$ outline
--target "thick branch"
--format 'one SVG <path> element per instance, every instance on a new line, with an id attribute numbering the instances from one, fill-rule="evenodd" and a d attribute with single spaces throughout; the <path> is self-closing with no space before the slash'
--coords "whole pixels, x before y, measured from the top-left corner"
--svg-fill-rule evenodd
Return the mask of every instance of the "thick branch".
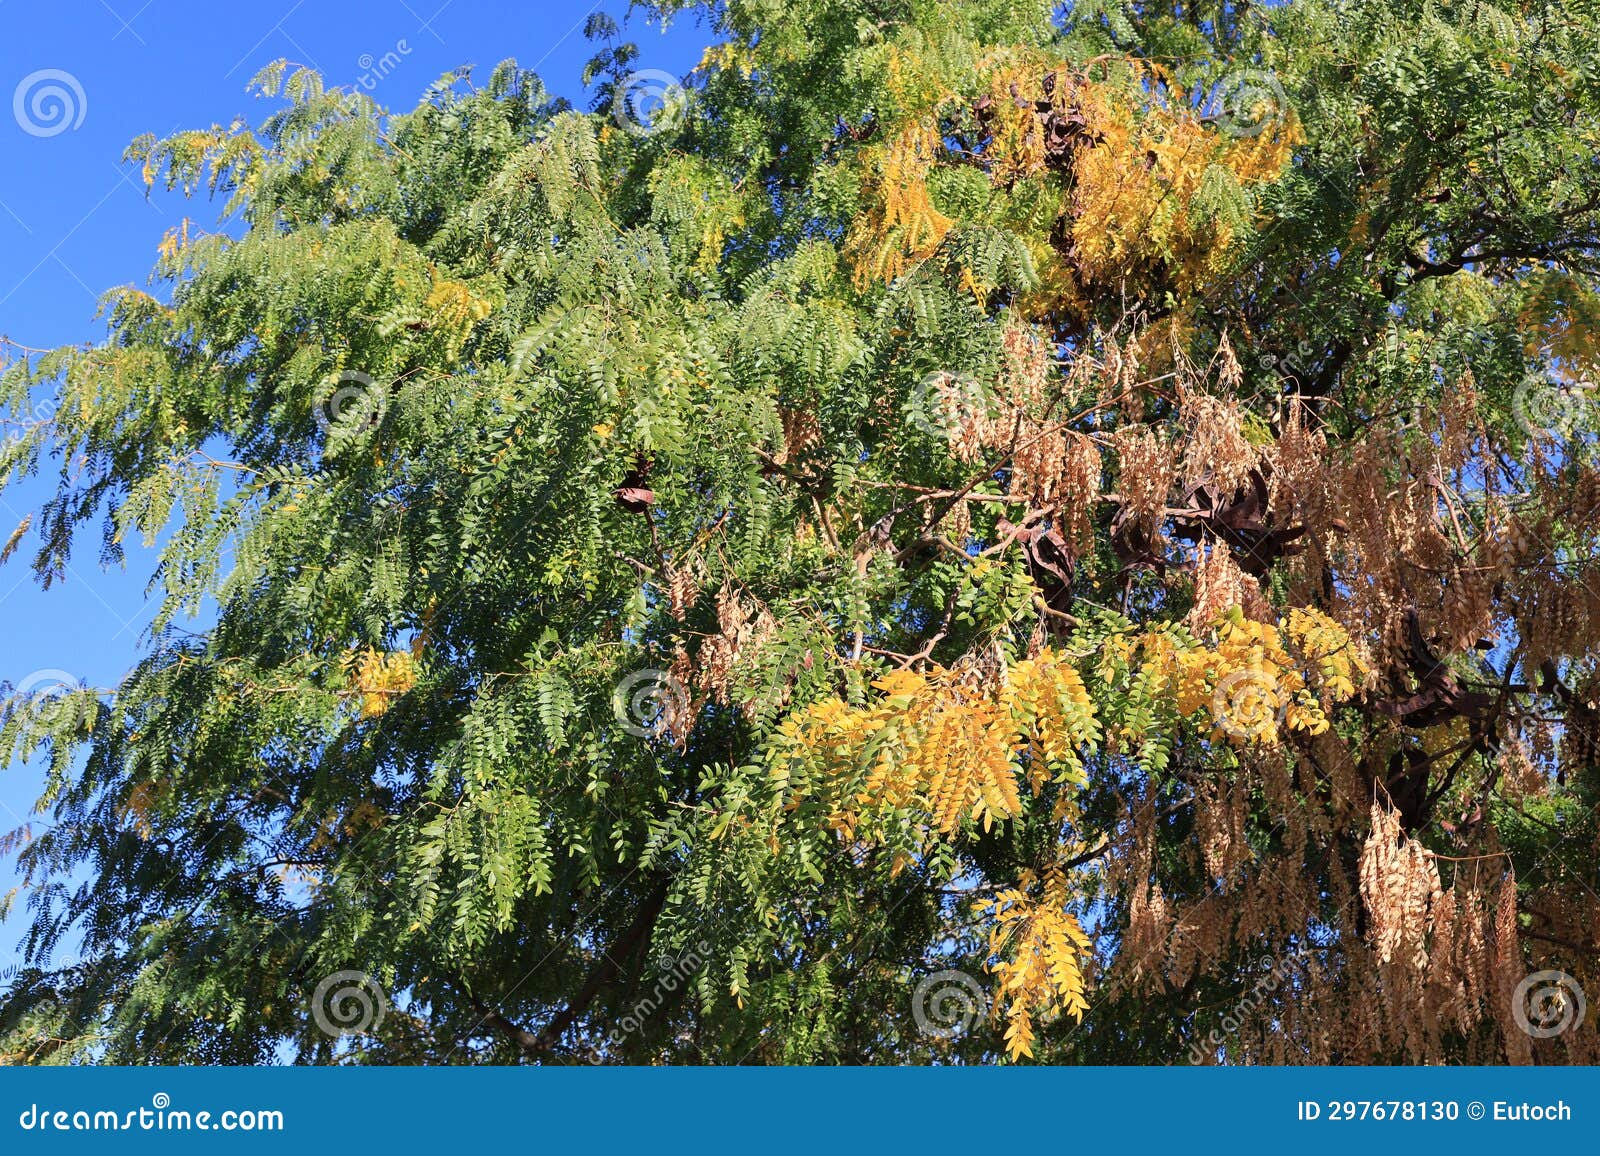
<path id="1" fill-rule="evenodd" d="M 627 959 L 650 934 L 662 910 L 667 894 L 667 882 L 663 880 L 650 893 L 633 921 L 607 952 L 603 951 L 599 962 L 583 986 L 564 1010 L 547 1024 L 530 1046 L 518 1040 L 519 1045 L 529 1055 L 539 1055 L 552 1049 L 565 1033 L 605 986 L 615 981 L 621 970 L 620 960 Z"/>

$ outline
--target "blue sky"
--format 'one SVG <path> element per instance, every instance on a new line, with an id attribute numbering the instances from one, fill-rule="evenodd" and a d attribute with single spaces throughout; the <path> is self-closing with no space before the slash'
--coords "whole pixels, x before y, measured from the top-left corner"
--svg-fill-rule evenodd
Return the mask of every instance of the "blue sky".
<path id="1" fill-rule="evenodd" d="M 331 85 L 364 85 L 378 101 L 394 109 L 408 109 L 433 79 L 464 64 L 486 71 L 508 56 L 537 71 L 551 90 L 587 107 L 580 71 L 595 49 L 581 34 L 589 13 L 604 10 L 622 22 L 627 0 L 537 0 L 244 0 L 230 4 L 181 0 L 0 0 L 0 335 L 35 349 L 98 340 L 106 331 L 94 315 L 99 294 L 120 284 L 144 284 L 162 236 L 185 216 L 210 225 L 221 206 L 158 192 L 147 198 L 136 172 L 119 159 L 135 136 L 227 122 L 240 115 L 259 122 L 270 111 L 246 91 L 247 81 L 264 66 L 280 57 L 318 69 Z M 130 548 L 125 568 L 108 570 L 98 564 L 98 534 L 84 534 L 65 583 L 42 591 L 25 565 L 27 545 L 0 570 L 0 679 L 12 685 L 67 676 L 97 686 L 113 686 L 140 655 L 153 609 L 145 595 L 153 558 Z M 693 66 L 712 33 L 691 17 L 663 32 L 637 14 L 624 28 L 642 50 L 635 67 L 683 74 Z M 28 819 L 40 778 L 32 767 L 0 768 L 0 832 Z M 51 492 L 48 476 L 0 493 L 0 539 Z M 0 968 L 13 963 L 26 912 L 18 912 L 0 931 Z M 11 863 L 0 863 L 0 893 L 14 884 Z"/>

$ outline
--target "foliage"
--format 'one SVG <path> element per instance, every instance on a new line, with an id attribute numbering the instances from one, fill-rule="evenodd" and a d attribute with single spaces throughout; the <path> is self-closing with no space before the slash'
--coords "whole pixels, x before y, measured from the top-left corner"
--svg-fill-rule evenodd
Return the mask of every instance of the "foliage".
<path id="1" fill-rule="evenodd" d="M 271 117 L 132 145 L 148 184 L 218 198 L 224 226 L 183 225 L 161 247 L 152 288 L 110 293 L 105 342 L 42 353 L 10 347 L 0 389 L 16 432 L 0 453 L 0 478 L 57 470 L 58 491 L 7 543 L 48 583 L 63 573 L 78 528 L 98 521 L 108 562 L 132 533 L 159 547 L 160 608 L 146 657 L 121 685 L 8 701 L 0 748 L 50 764 L 37 824 L 6 838 L 26 877 L 27 957 L 0 1010 L 4 1054 L 28 1062 L 510 1062 L 1167 1062 L 1189 1051 L 1224 1062 L 1594 1062 L 1593 1027 L 1530 1040 L 1511 1007 L 1521 977 L 1551 967 L 1593 981 L 1600 784 L 1600 480 L 1595 399 L 1600 117 L 1594 5 L 1295 0 L 1282 6 L 1081 4 L 1062 14 L 1042 0 L 730 0 L 653 5 L 654 16 L 709 15 L 718 38 L 658 124 L 628 121 L 638 50 L 595 18 L 594 111 L 575 111 L 509 62 L 475 85 L 452 73 L 399 115 L 283 64 L 258 77 Z M 927 1032 L 913 994 L 921 978 L 956 970 L 983 984 L 990 1010 L 959 1033 Z M 315 1001 L 325 978 L 354 970 L 387 994 L 388 1015 L 334 1036 Z M 1292 978 L 1262 997 L 1262 959 Z M 1244 992 L 1254 1011 L 1215 1032 Z"/>

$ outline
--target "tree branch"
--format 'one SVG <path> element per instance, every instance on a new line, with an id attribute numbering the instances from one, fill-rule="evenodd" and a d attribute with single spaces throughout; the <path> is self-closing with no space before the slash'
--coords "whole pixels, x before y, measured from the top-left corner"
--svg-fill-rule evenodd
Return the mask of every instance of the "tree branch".
<path id="1" fill-rule="evenodd" d="M 648 938 L 663 908 L 668 888 L 667 882 L 663 879 L 649 894 L 632 923 L 618 938 L 609 950 L 602 952 L 600 961 L 583 986 L 564 1010 L 547 1024 L 530 1045 L 518 1040 L 525 1053 L 535 1056 L 542 1055 L 554 1047 L 565 1033 L 605 986 L 615 981 L 621 970 L 620 960 L 632 955 L 642 941 Z M 528 1034 L 519 1030 L 519 1036 Z"/>

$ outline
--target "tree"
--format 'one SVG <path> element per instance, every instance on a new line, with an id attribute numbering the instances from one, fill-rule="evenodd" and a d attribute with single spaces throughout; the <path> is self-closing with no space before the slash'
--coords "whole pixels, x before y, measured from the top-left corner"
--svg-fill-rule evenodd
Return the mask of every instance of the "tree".
<path id="1" fill-rule="evenodd" d="M 719 39 L 682 86 L 645 72 L 612 23 L 594 21 L 596 107 L 577 112 L 508 62 L 481 89 L 448 75 L 402 116 L 284 64 L 257 81 L 281 107 L 260 129 L 237 124 L 133 144 L 149 185 L 225 197 L 226 230 L 178 229 L 161 249 L 156 292 L 113 292 L 103 344 L 38 354 L 18 349 L 2 383 L 22 432 L 4 451 L 7 479 L 60 462 L 58 495 L 11 539 L 48 583 L 84 522 L 100 521 L 108 560 L 130 533 L 161 544 L 162 604 L 147 657 L 121 686 L 9 701 L 0 745 L 51 760 L 40 830 L 15 834 L 34 922 L 0 1024 L 13 1058 L 167 1061 L 515 1061 L 1593 1062 L 1600 1054 L 1577 988 L 1596 989 L 1600 479 L 1595 458 L 1600 107 L 1596 5 L 1297 0 L 1285 5 L 1082 5 L 1059 19 L 1043 0 L 730 0 L 707 9 Z M 214 626 L 180 625 L 214 599 Z"/>

